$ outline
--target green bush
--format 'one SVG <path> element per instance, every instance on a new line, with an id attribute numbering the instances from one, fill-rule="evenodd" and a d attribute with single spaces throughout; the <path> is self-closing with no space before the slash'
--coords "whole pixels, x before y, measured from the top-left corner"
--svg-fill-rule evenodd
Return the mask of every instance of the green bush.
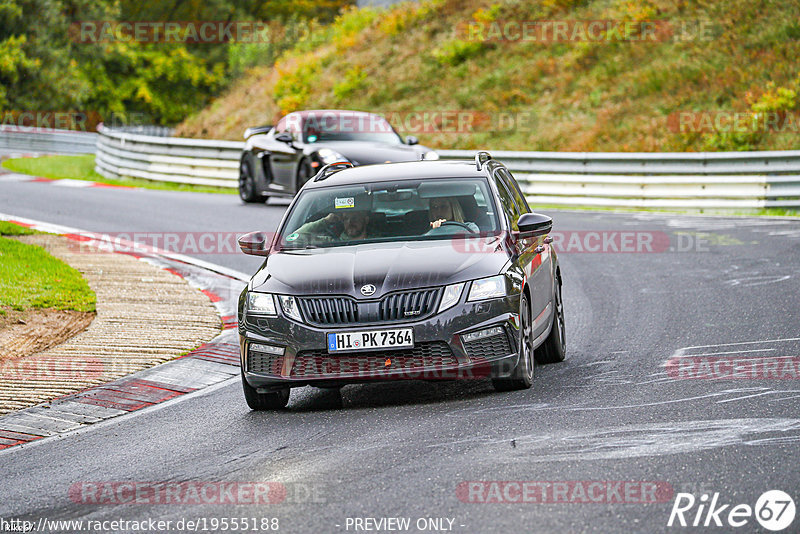
<path id="1" fill-rule="evenodd" d="M 367 75 L 360 66 L 355 66 L 346 72 L 344 79 L 334 85 L 333 92 L 336 98 L 340 101 L 342 101 L 357 91 L 365 87 L 365 82 L 367 78 Z"/>
<path id="2" fill-rule="evenodd" d="M 439 47 L 432 50 L 432 56 L 439 64 L 444 65 L 455 66 L 480 53 L 483 48 L 483 43 L 476 41 L 466 41 L 458 39 L 454 39 L 444 43 Z"/>

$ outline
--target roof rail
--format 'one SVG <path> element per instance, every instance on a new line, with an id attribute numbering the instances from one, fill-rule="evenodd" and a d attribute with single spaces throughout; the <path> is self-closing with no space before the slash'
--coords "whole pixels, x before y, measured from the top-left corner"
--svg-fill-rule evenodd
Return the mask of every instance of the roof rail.
<path id="1" fill-rule="evenodd" d="M 328 177 L 334 173 L 344 169 L 354 167 L 353 163 L 346 161 L 339 161 L 328 164 L 322 167 L 314 177 L 313 180 L 315 182 L 324 180 Z"/>
<path id="2" fill-rule="evenodd" d="M 478 151 L 475 156 L 475 164 L 478 171 L 482 170 L 484 164 L 489 160 L 493 159 L 490 153 L 486 151 Z"/>

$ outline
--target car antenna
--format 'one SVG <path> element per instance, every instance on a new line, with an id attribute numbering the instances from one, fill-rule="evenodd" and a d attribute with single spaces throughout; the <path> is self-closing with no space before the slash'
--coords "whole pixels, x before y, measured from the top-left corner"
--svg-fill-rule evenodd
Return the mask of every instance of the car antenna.
<path id="1" fill-rule="evenodd" d="M 346 161 L 339 161 L 323 166 L 319 171 L 314 177 L 313 180 L 315 182 L 324 180 L 328 177 L 334 173 L 344 169 L 354 167 L 353 163 Z"/>

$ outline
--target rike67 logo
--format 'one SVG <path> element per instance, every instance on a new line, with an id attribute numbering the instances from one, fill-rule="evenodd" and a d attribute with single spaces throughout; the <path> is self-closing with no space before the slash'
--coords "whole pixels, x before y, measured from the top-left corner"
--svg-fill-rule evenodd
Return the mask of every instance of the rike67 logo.
<path id="1" fill-rule="evenodd" d="M 754 507 L 744 503 L 734 505 L 720 501 L 720 493 L 714 493 L 712 497 L 704 493 L 698 500 L 692 493 L 677 493 L 671 512 L 667 526 L 696 527 L 726 526 L 736 528 L 747 525 L 754 518 L 764 528 L 771 531 L 782 531 L 793 523 L 796 511 L 795 504 L 791 496 L 781 490 L 771 490 L 762 494 L 757 500 Z"/>

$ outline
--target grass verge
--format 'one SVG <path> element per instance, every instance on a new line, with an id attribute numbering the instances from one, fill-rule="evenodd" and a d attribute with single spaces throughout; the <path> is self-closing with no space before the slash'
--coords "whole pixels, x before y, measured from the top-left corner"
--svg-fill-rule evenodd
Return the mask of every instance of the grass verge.
<path id="1" fill-rule="evenodd" d="M 53 179 L 72 179 L 93 181 L 106 184 L 160 190 L 211 193 L 236 194 L 236 189 L 208 186 L 159 182 L 136 178 L 110 179 L 106 178 L 95 171 L 95 157 L 91 154 L 83 155 L 65 155 L 45 156 L 34 158 L 18 158 L 5 160 L 1 165 L 6 169 L 15 172 Z"/>
<path id="2" fill-rule="evenodd" d="M 4 306 L 18 311 L 34 308 L 46 308 L 87 312 L 95 311 L 96 296 L 80 273 L 69 265 L 51 255 L 44 249 L 38 246 L 26 244 L 8 237 L 0 237 L 0 314 Z M 36 232 L 8 223 L 1 223 L 0 228 L 0 235 L 18 235 Z"/>

